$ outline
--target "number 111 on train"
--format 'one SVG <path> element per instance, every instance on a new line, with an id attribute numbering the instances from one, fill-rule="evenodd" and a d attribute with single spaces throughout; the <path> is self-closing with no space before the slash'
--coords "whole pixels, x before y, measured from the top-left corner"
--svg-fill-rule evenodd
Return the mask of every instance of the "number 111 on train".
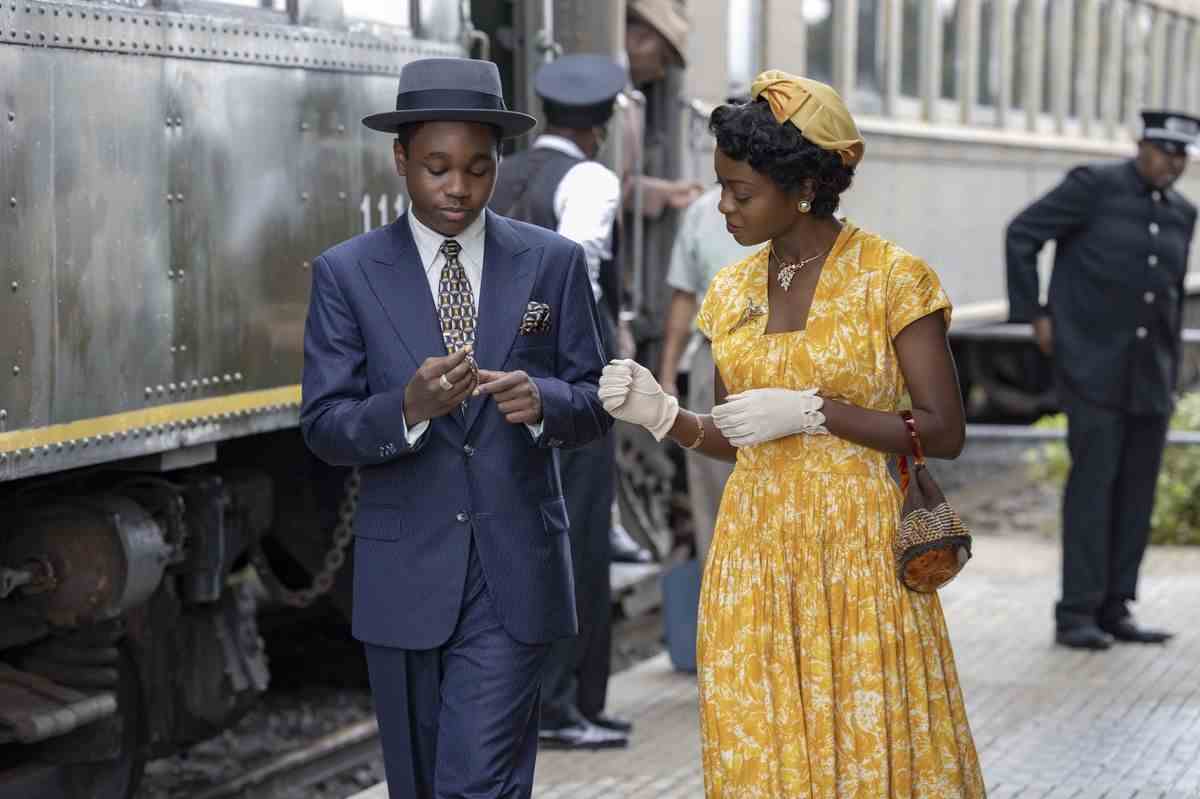
<path id="1" fill-rule="evenodd" d="M 396 195 L 392 204 L 393 212 L 390 218 L 388 214 L 389 208 L 389 197 L 381 194 L 374 203 L 370 194 L 364 194 L 359 209 L 362 216 L 363 232 L 367 232 L 373 229 L 372 220 L 372 207 L 378 212 L 378 226 L 383 227 L 393 221 L 405 212 L 407 208 L 407 197 L 401 194 Z"/>

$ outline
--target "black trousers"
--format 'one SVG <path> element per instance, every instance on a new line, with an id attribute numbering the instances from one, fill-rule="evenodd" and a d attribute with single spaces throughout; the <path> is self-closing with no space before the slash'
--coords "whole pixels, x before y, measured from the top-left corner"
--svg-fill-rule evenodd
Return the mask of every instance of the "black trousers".
<path id="1" fill-rule="evenodd" d="M 1168 416 L 1138 416 L 1092 405 L 1069 390 L 1060 390 L 1060 397 L 1068 419 L 1068 445 L 1072 461 L 1063 500 L 1062 597 L 1056 608 L 1056 621 L 1060 627 L 1069 627 L 1101 617 L 1113 617 L 1125 614 L 1124 602 L 1135 600 L 1138 575 L 1149 537 L 1150 521 L 1169 421 Z"/>
<path id="2" fill-rule="evenodd" d="M 610 670 L 612 609 L 610 576 L 611 552 L 609 533 L 616 481 L 615 436 L 611 432 L 602 439 L 580 448 L 559 451 L 559 466 L 568 515 L 579 628 L 578 636 L 552 643 L 543 673 L 541 727 L 545 729 L 559 728 L 577 720 L 580 713 L 587 717 L 597 716 L 605 707 Z M 615 345 L 615 326 L 602 303 L 598 308 L 601 338 L 610 357 Z"/>

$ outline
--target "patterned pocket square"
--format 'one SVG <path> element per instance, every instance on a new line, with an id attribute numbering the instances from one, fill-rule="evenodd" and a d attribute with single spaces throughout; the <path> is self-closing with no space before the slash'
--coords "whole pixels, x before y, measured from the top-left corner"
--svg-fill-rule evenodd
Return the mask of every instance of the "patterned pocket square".
<path id="1" fill-rule="evenodd" d="M 518 330 L 521 335 L 533 335 L 549 333 L 551 327 L 551 307 L 547 304 L 534 301 L 529 301 Z"/>

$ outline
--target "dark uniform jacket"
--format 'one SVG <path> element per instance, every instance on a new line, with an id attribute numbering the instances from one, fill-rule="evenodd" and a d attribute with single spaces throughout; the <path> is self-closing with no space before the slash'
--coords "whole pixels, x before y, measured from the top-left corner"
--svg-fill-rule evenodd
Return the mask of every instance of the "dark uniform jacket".
<path id="1" fill-rule="evenodd" d="M 552 230 L 557 230 L 558 220 L 554 208 L 554 196 L 559 185 L 573 167 L 582 162 L 581 159 L 549 147 L 534 147 L 504 158 L 501 165 L 497 185 L 489 207 L 504 216 L 521 220 Z M 612 249 L 614 257 L 601 263 L 599 276 L 603 305 L 601 310 L 609 315 L 609 322 L 619 317 L 620 268 L 618 260 L 620 249 L 618 226 L 614 221 Z"/>
<path id="2" fill-rule="evenodd" d="M 1019 214 L 1009 225 L 1006 240 L 1007 274 L 1011 321 L 1028 322 L 1048 312 L 1053 322 L 1056 373 L 1070 391 L 1093 404 L 1141 415 L 1169 415 L 1180 362 L 1184 277 L 1197 214 L 1195 206 L 1173 189 L 1160 191 L 1142 181 L 1132 160 L 1113 164 L 1083 166 L 1073 169 L 1061 184 Z M 1056 252 L 1046 308 L 1040 307 L 1037 256 L 1046 241 L 1056 240 Z"/>

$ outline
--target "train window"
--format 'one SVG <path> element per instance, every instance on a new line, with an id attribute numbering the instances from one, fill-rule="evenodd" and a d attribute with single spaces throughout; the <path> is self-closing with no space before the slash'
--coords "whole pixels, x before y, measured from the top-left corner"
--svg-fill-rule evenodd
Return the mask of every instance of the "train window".
<path id="1" fill-rule="evenodd" d="M 958 85 L 958 25 L 960 17 L 960 4 L 955 0 L 937 0 L 938 23 L 941 27 L 942 48 L 940 92 L 943 98 L 954 99 L 957 95 Z"/>
<path id="2" fill-rule="evenodd" d="M 1125 46 L 1127 57 L 1122 77 L 1121 113 L 1124 119 L 1132 124 L 1136 123 L 1137 115 L 1148 96 L 1147 90 L 1151 76 L 1150 63 L 1147 57 L 1152 26 L 1152 12 L 1144 6 L 1133 6 L 1127 9 L 1125 31 Z"/>
<path id="3" fill-rule="evenodd" d="M 344 11 L 347 18 L 410 28 L 412 23 L 410 0 L 344 0 Z"/>
<path id="4" fill-rule="evenodd" d="M 211 4 L 218 6 L 236 6 L 244 8 L 261 9 L 271 11 L 286 12 L 286 0 L 201 0 L 201 2 L 190 2 L 186 4 L 189 9 Z"/>
<path id="5" fill-rule="evenodd" d="M 417 5 L 418 35 L 423 38 L 444 42 L 458 42 L 463 34 L 462 9 L 458 0 L 421 0 Z"/>
<path id="6" fill-rule="evenodd" d="M 1096 62 L 1094 119 L 1105 119 L 1105 110 L 1113 102 L 1110 96 L 1116 87 L 1110 85 L 1107 76 L 1107 71 L 1114 60 L 1117 76 L 1122 71 L 1124 51 L 1120 41 L 1113 41 L 1112 15 L 1120 13 L 1120 8 L 1114 0 L 1100 0 L 1098 9 L 1097 32 L 1098 53 Z M 1111 106 L 1119 109 L 1119 105 Z"/>
<path id="7" fill-rule="evenodd" d="M 999 45 L 999 3 L 995 0 L 981 0 L 978 13 L 979 29 L 978 43 L 979 47 L 977 89 L 977 101 L 980 106 L 989 107 L 997 105 L 999 99 L 1001 71 L 1003 67 Z"/>
<path id="8" fill-rule="evenodd" d="M 1183 53 L 1180 48 L 1181 43 L 1176 34 L 1183 21 L 1177 16 L 1172 14 L 1168 16 L 1166 23 L 1165 40 L 1165 68 L 1163 72 L 1163 97 L 1154 99 L 1154 104 L 1166 107 L 1178 107 L 1181 103 L 1176 95 L 1179 84 L 1184 73 L 1178 71 L 1178 66 L 1183 65 Z"/>
<path id="9" fill-rule="evenodd" d="M 921 41 L 921 0 L 903 0 L 901 15 L 901 69 L 900 92 L 903 96 L 920 97 L 920 87 Z"/>
<path id="10" fill-rule="evenodd" d="M 1086 26 L 1086 16 L 1088 12 L 1088 3 L 1076 0 L 1073 19 L 1071 53 L 1068 76 L 1068 116 L 1075 118 L 1081 116 L 1079 85 L 1078 77 L 1082 76 L 1083 50 L 1084 43 L 1083 38 Z"/>
<path id="11" fill-rule="evenodd" d="M 884 4 L 877 0 L 859 0 L 858 9 L 856 86 L 854 96 L 857 109 L 867 113 L 877 114 L 881 112 L 886 58 L 885 33 L 886 16 L 884 12 Z"/>
<path id="12" fill-rule="evenodd" d="M 730 86 L 739 87 L 739 91 L 746 91 L 758 73 L 762 71 L 763 33 L 761 23 L 763 10 L 761 0 L 734 0 L 729 4 L 727 19 L 727 39 L 729 82 Z"/>
<path id="13" fill-rule="evenodd" d="M 1045 113 L 1052 113 L 1054 109 L 1054 94 L 1055 78 L 1054 74 L 1056 41 L 1056 32 L 1054 18 L 1055 13 L 1054 4 L 1046 2 L 1041 11 L 1042 16 L 1041 91 L 1041 111 Z M 1075 0 L 1055 0 L 1055 3 L 1071 3 Z"/>
<path id="14" fill-rule="evenodd" d="M 1044 20 L 1048 3 L 1044 0 L 1019 0 L 1014 7 L 1014 32 L 1012 96 L 1013 108 L 1024 109 L 1036 100 L 1038 92 L 1034 91 L 1031 97 L 1032 84 L 1030 70 L 1033 66 L 1030 59 L 1031 50 L 1038 45 L 1035 28 L 1040 21 Z M 1035 79 L 1041 80 L 1042 74 L 1038 72 Z"/>
<path id="15" fill-rule="evenodd" d="M 807 76 L 813 79 L 829 84 L 833 84 L 833 51 L 834 47 L 833 24 L 833 3 L 829 0 L 804 0 L 803 8 L 806 30 Z"/>

